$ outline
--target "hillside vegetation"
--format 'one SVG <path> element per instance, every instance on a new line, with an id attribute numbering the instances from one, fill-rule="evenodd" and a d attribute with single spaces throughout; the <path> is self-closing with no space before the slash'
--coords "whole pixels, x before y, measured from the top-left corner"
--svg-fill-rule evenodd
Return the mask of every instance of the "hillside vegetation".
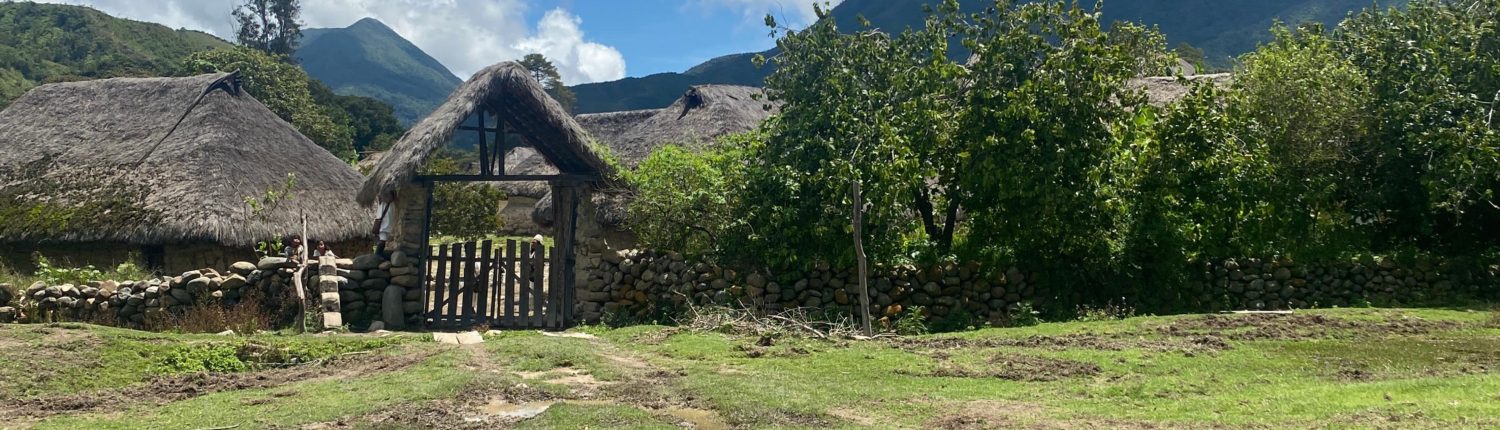
<path id="1" fill-rule="evenodd" d="M 1353 12 L 1376 5 L 1404 4 L 1405 0 L 1117 0 L 1105 2 L 1102 14 L 1105 22 L 1128 21 L 1159 28 L 1166 36 L 1170 47 L 1184 42 L 1203 50 L 1206 62 L 1212 67 L 1226 68 L 1232 65 L 1234 57 L 1253 50 L 1256 45 L 1270 40 L 1272 34 L 1267 30 L 1278 20 L 1294 26 L 1306 22 L 1317 22 L 1332 26 Z M 760 86 L 774 68 L 774 64 L 758 69 L 751 61 L 756 53 L 742 53 L 717 57 L 681 73 L 664 73 L 609 82 L 585 84 L 573 87 L 578 97 L 577 113 L 592 113 L 665 107 L 692 85 L 716 83 Z M 869 19 L 871 27 L 894 33 L 910 28 L 921 29 L 926 18 L 922 6 L 938 4 L 938 0 L 847 0 L 830 10 L 829 15 L 844 32 L 862 30 L 858 17 Z M 993 0 L 960 0 L 959 5 L 963 13 L 979 12 L 995 4 Z M 952 55 L 964 58 L 965 49 L 955 46 Z M 770 57 L 779 51 L 772 49 L 758 54 Z"/>
<path id="2" fill-rule="evenodd" d="M 342 29 L 306 29 L 303 43 L 297 54 L 298 60 L 310 76 L 321 81 L 338 94 L 370 97 L 393 106 L 396 116 L 404 125 L 409 125 L 424 117 L 442 103 L 462 81 L 439 62 L 377 20 L 368 17 Z"/>
<path id="3" fill-rule="evenodd" d="M 27 90 L 41 83 L 114 77 L 167 75 L 192 53 L 227 47 L 229 43 L 202 32 L 171 29 L 161 25 L 116 18 L 86 7 L 45 4 L 0 2 L 0 107 L 7 105 Z"/>

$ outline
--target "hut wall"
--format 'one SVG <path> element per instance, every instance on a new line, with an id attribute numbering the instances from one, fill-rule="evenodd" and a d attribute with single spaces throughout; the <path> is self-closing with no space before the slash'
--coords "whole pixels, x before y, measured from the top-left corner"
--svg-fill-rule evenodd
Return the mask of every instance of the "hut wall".
<path id="1" fill-rule="evenodd" d="M 500 209 L 500 216 L 502 220 L 501 232 L 508 235 L 528 236 L 536 234 L 551 234 L 550 229 L 544 228 L 534 222 L 531 215 L 538 202 L 538 198 L 512 195 L 503 202 Z"/>
<path id="2" fill-rule="evenodd" d="M 162 266 L 163 272 L 169 274 L 178 273 L 207 268 L 225 268 L 238 261 L 255 261 L 256 257 L 253 247 L 229 247 L 212 243 L 171 244 L 166 246 Z"/>
<path id="3" fill-rule="evenodd" d="M 0 244 L 0 264 L 11 270 L 22 273 L 33 273 L 37 267 L 34 255 L 39 253 L 50 261 L 53 266 L 76 267 L 92 265 L 101 270 L 109 270 L 122 263 L 131 260 L 144 268 L 144 250 L 141 246 L 118 242 L 99 242 L 86 244 L 72 243 L 44 244 L 27 243 Z"/>

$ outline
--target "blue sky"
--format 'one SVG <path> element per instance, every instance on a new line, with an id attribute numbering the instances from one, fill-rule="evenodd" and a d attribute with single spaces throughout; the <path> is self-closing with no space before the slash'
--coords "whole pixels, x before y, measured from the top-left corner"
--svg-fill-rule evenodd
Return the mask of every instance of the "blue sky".
<path id="1" fill-rule="evenodd" d="M 302 0 L 303 20 L 308 27 L 344 27 L 366 17 L 378 18 L 464 79 L 484 66 L 538 52 L 551 58 L 569 84 L 616 80 L 625 77 L 683 70 L 719 55 L 766 50 L 774 44 L 762 22 L 768 12 L 776 16 L 779 22 L 796 28 L 811 22 L 813 2 L 837 4 L 840 0 Z M 234 24 L 228 13 L 244 0 L 38 0 L 49 2 L 87 5 L 116 16 L 208 32 L 230 39 Z"/>

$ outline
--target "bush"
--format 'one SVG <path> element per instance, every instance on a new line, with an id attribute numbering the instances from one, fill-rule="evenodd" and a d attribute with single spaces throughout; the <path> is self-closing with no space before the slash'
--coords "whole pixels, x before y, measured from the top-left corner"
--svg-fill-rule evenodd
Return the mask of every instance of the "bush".
<path id="1" fill-rule="evenodd" d="M 643 246 L 679 251 L 691 255 L 717 255 L 728 242 L 723 239 L 733 233 L 734 220 L 732 204 L 734 182 L 738 180 L 745 140 L 753 139 L 753 135 L 727 136 L 716 149 L 701 150 L 675 145 L 668 145 L 654 151 L 633 171 L 626 176 L 635 193 L 628 209 L 630 227 Z"/>

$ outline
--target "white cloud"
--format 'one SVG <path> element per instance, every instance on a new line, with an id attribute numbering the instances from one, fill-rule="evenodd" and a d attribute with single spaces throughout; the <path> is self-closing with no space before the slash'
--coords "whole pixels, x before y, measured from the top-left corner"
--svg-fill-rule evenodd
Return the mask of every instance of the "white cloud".
<path id="1" fill-rule="evenodd" d="M 763 19 L 768 13 L 776 18 L 781 25 L 799 28 L 810 24 L 816 20 L 814 5 L 822 6 L 826 10 L 838 5 L 844 0 L 690 0 L 689 5 L 705 9 L 722 8 L 740 12 L 744 17 L 754 25 L 761 25 Z"/>
<path id="2" fill-rule="evenodd" d="M 501 61 L 518 59 L 528 53 L 539 52 L 551 58 L 568 84 L 615 80 L 625 77 L 626 68 L 623 56 L 612 47 L 589 41 L 580 27 L 580 19 L 563 9 L 555 9 L 546 13 L 533 30 L 525 20 L 527 5 L 524 0 L 308 0 L 302 2 L 302 19 L 308 27 L 345 27 L 362 18 L 376 18 L 441 62 L 463 79 L 484 67 Z M 170 27 L 203 30 L 225 38 L 232 38 L 234 25 L 230 12 L 240 0 L 42 0 L 51 2 L 88 5 L 115 16 L 160 23 Z"/>

